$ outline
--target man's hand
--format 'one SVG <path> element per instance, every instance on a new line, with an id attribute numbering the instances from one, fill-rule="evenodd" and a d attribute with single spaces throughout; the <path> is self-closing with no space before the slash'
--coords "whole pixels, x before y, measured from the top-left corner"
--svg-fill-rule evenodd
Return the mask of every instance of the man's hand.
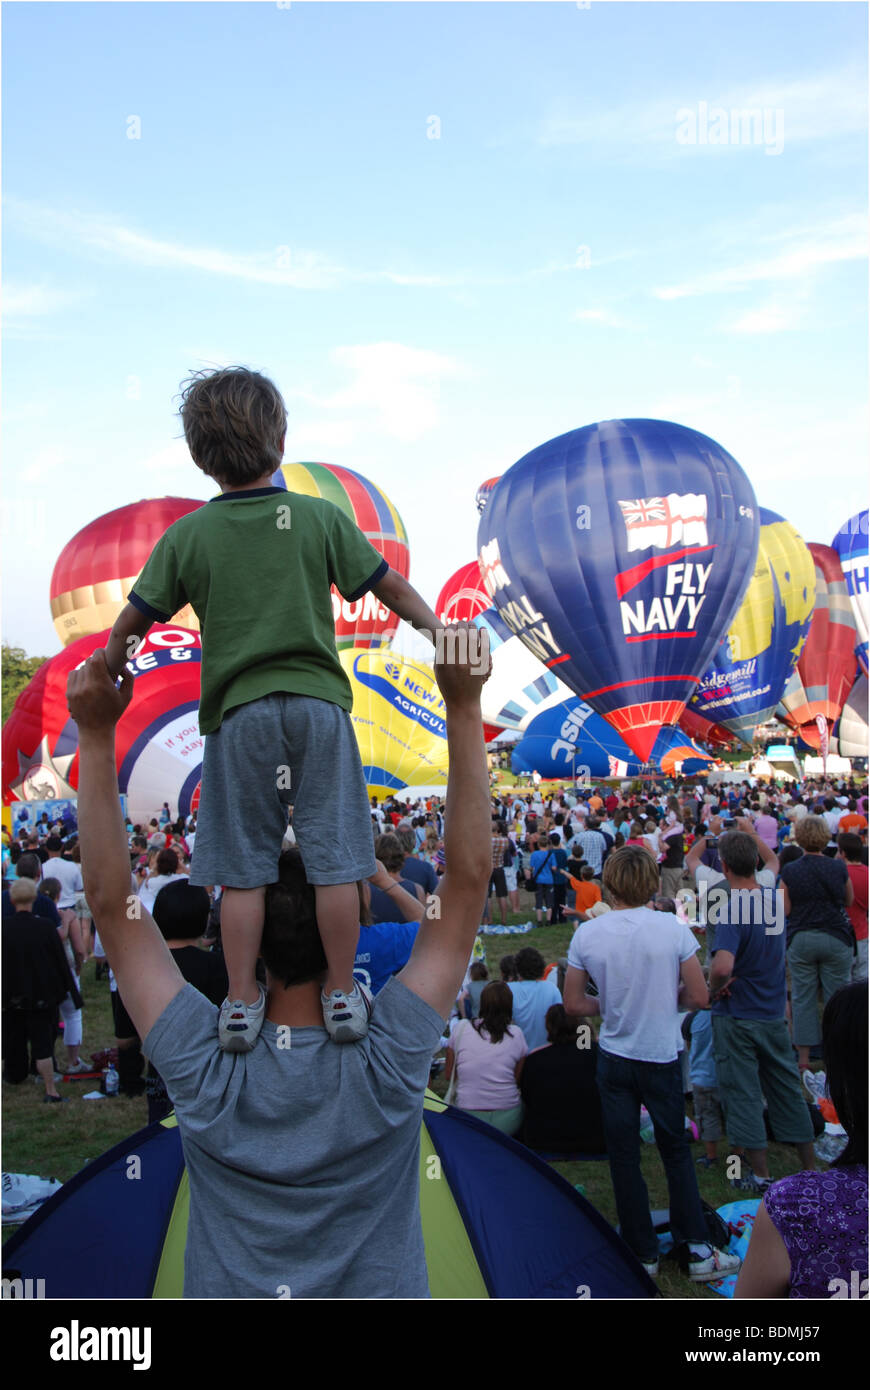
<path id="1" fill-rule="evenodd" d="M 755 826 L 752 821 L 746 816 L 736 818 L 736 829 L 743 832 L 751 835 L 755 838 L 756 834 Z"/>
<path id="2" fill-rule="evenodd" d="M 444 642 L 440 661 L 437 652 L 434 670 L 438 685 L 446 704 L 454 708 L 461 706 L 478 706 L 483 685 L 490 675 L 492 667 L 488 631 L 479 629 L 471 621 L 451 625 L 444 631 L 448 640 Z"/>
<path id="3" fill-rule="evenodd" d="M 120 689 L 114 685 L 107 666 L 105 649 L 97 649 L 80 668 L 72 671 L 68 678 L 66 694 L 69 711 L 80 730 L 106 730 L 114 728 L 130 703 L 133 694 L 134 676 L 125 668 L 122 673 Z"/>

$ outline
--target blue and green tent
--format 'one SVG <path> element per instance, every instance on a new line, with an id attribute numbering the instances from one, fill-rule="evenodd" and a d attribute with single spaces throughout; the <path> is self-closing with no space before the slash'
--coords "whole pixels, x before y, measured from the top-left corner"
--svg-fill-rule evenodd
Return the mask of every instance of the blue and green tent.
<path id="1" fill-rule="evenodd" d="M 420 1145 L 421 1212 L 431 1295 L 436 1298 L 654 1298 L 658 1291 L 632 1253 L 601 1215 L 544 1161 L 499 1131 L 427 1093 Z M 181 1298 L 190 1193 L 179 1131 L 173 1117 L 139 1131 L 84 1168 L 43 1205 L 3 1247 L 4 1278 L 44 1278 L 46 1298 L 93 1299 Z"/>

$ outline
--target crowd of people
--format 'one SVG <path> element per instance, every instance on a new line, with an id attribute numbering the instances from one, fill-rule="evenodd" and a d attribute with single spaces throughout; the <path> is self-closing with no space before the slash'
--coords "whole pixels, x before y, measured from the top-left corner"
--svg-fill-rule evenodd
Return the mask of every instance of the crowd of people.
<path id="1" fill-rule="evenodd" d="M 685 1274 L 697 1282 L 715 1281 L 740 1263 L 710 1240 L 686 1132 L 686 1093 L 692 1091 L 707 1165 L 716 1165 L 724 1132 L 735 1185 L 765 1202 L 758 1238 L 774 1265 L 750 1258 L 742 1292 L 815 1294 L 824 1275 L 867 1268 L 867 787 L 814 781 L 786 787 L 689 781 L 528 794 L 493 792 L 484 750 L 480 694 L 490 669 L 488 639 L 468 624 L 450 659 L 435 656 L 450 761 L 446 801 L 370 800 L 349 713 L 353 695 L 335 648 L 330 584 L 350 601 L 369 593 L 424 633 L 438 630 L 436 614 L 335 505 L 274 486 L 285 443 L 286 407 L 273 383 L 243 367 L 195 374 L 182 391 L 182 424 L 193 462 L 221 491 L 162 535 L 101 648 L 69 675 L 66 701 L 79 733 L 78 838 L 69 824 L 38 826 L 6 841 L 3 852 L 3 1044 L 5 1080 L 42 1079 L 45 1103 L 61 1107 L 56 1066 L 61 1025 L 68 1074 L 83 1071 L 82 967 L 93 955 L 111 990 L 121 1089 L 133 1095 L 147 1089 L 152 1119 L 175 1108 L 191 1190 L 185 1258 L 186 1297 L 365 1297 L 426 1297 L 428 1286 L 419 1210 L 419 1138 L 425 1088 L 439 1050 L 455 1104 L 550 1156 L 607 1156 L 622 1239 L 653 1276 L 659 1257 L 640 1160 L 640 1109 L 645 1107 L 667 1178 L 672 1232 Z M 151 628 L 190 601 L 204 634 L 199 727 L 206 739 L 198 817 L 174 821 L 168 803 L 147 825 L 122 822 L 115 758 L 115 728 L 134 694 L 128 654 Z M 566 954 L 550 961 L 531 944 L 502 959 L 493 981 L 477 947 L 494 899 L 503 925 L 528 892 L 538 926 L 572 926 Z M 847 1146 L 829 1171 L 818 1175 L 809 1100 L 833 1105 Z M 801 1174 L 773 1184 L 767 1165 L 768 1136 L 796 1148 Z M 251 618 L 250 589 L 271 596 Z M 812 1068 L 821 1045 L 827 1077 Z"/>

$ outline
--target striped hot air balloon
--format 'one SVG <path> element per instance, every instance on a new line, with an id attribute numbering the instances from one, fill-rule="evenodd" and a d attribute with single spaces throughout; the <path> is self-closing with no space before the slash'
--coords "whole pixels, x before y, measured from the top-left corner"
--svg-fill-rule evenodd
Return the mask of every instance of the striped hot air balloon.
<path id="1" fill-rule="evenodd" d="M 778 713 L 810 747 L 821 749 L 840 715 L 856 677 L 856 628 L 846 584 L 838 554 L 830 547 L 811 542 L 809 548 L 814 560 L 816 575 L 816 601 L 808 635 L 801 645 L 796 668 L 784 691 Z"/>
<path id="2" fill-rule="evenodd" d="M 857 646 L 856 653 L 861 668 L 866 676 L 870 670 L 868 663 L 868 634 L 870 630 L 870 557 L 868 553 L 868 525 L 870 514 L 866 508 L 843 524 L 831 544 L 839 555 L 850 598 L 857 631 Z"/>
<path id="3" fill-rule="evenodd" d="M 491 1126 L 426 1094 L 420 1142 L 420 1209 L 430 1291 L 433 1298 L 594 1299 L 655 1297 L 657 1288 L 606 1220 L 544 1161 Z M 138 1132 L 81 1170 L 4 1244 L 3 1279 L 44 1280 L 44 1298 L 105 1299 L 181 1298 L 190 1196 L 181 1142 L 174 1117 Z M 129 1156 L 138 1156 L 137 1180 L 130 1182 Z M 299 1190 L 288 1189 L 287 1200 L 299 1199 Z"/>
<path id="4" fill-rule="evenodd" d="M 500 480 L 500 475 L 486 480 L 481 484 L 477 490 L 475 498 L 476 506 L 478 513 L 482 515 L 487 505 L 491 495 L 495 487 Z"/>
<path id="5" fill-rule="evenodd" d="M 407 535 L 401 518 L 389 498 L 373 483 L 350 469 L 331 464 L 314 462 L 284 463 L 273 477 L 273 483 L 304 495 L 323 498 L 335 504 L 354 522 L 389 565 L 404 577 L 408 578 L 410 561 Z M 348 601 L 333 586 L 332 597 L 338 651 L 350 648 L 376 648 L 388 646 L 398 629 L 399 619 L 370 592 L 358 600 Z"/>
<path id="6" fill-rule="evenodd" d="M 142 500 L 109 512 L 97 518 L 75 534 L 60 553 L 52 573 L 50 595 L 52 618 L 61 643 L 65 645 L 83 636 L 99 633 L 112 626 L 158 540 L 174 522 L 203 505 L 199 500 L 177 497 L 162 497 Z M 188 604 L 172 621 L 192 630 L 199 630 L 199 622 Z"/>

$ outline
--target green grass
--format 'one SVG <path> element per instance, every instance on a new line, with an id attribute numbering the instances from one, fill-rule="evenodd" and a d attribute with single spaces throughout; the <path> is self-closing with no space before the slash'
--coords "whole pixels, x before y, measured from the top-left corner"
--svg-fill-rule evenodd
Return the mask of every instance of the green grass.
<path id="1" fill-rule="evenodd" d="M 58 1106 L 43 1105 L 43 1087 L 27 1081 L 16 1087 L 3 1083 L 3 1171 L 33 1173 L 66 1181 L 88 1163 L 147 1123 L 146 1098 L 83 1101 L 83 1094 L 96 1088 L 95 1083 L 58 1084 L 59 1092 L 73 1096 L 69 1104 Z M 82 978 L 84 1036 L 82 1056 L 89 1061 L 91 1053 L 112 1044 L 113 1030 L 108 984 L 96 981 L 93 960 L 85 965 Z M 544 926 L 523 935 L 486 938 L 486 961 L 491 978 L 497 978 L 501 957 L 533 944 L 549 963 L 566 954 L 574 926 Z M 583 1184 L 587 1198 L 612 1225 L 617 1223 L 608 1163 L 555 1162 L 552 1166 L 573 1185 Z M 714 1208 L 738 1198 L 724 1175 L 725 1140 L 720 1142 L 721 1159 L 718 1169 L 697 1172 L 700 1195 Z M 653 1209 L 669 1206 L 664 1170 L 654 1145 L 642 1145 L 642 1169 Z M 666 1298 L 719 1298 L 715 1293 L 682 1277 L 676 1266 L 663 1261 L 658 1284 Z M 799 1170 L 796 1151 L 788 1146 L 772 1144 L 769 1151 L 770 1172 L 777 1178 Z M 534 920 L 534 898 L 521 889 L 521 913 L 508 915 L 509 925 Z M 445 1084 L 438 1078 L 432 1088 L 443 1096 Z M 64 1050 L 59 1046 L 56 1059 L 63 1065 Z M 15 1228 L 7 1226 L 3 1232 L 4 1241 Z M 693 1145 L 693 1156 L 700 1154 L 700 1145 Z"/>

